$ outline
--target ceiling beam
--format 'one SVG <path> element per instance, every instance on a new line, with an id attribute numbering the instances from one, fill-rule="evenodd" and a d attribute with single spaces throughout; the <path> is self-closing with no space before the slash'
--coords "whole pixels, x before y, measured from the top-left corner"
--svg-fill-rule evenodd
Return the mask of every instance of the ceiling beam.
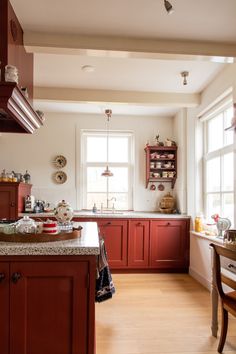
<path id="1" fill-rule="evenodd" d="M 150 58 L 161 59 L 198 60 L 205 60 L 217 62 L 233 62 L 236 55 L 236 43 L 231 43 L 196 41 L 166 40 L 157 39 L 132 38 L 101 36 L 86 36 L 62 34 L 55 34 L 36 32 L 26 32 L 24 34 L 24 43 L 25 47 L 28 52 L 39 53 L 72 54 L 77 54 L 89 56 L 130 57 Z"/>
<path id="2" fill-rule="evenodd" d="M 48 87 L 34 87 L 34 99 L 49 101 L 71 102 L 96 103 L 109 103 L 153 105 L 173 107 L 195 107 L 200 104 L 200 94 L 169 93 L 159 92 L 148 92 L 126 91 L 104 90 L 90 90 L 66 88 Z"/>

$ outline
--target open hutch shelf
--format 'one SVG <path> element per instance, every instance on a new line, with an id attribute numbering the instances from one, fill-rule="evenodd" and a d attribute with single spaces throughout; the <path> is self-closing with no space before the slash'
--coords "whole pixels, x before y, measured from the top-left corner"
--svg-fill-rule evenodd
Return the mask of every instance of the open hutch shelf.
<path id="1" fill-rule="evenodd" d="M 173 189 L 174 187 L 177 176 L 177 146 L 151 146 L 147 145 L 145 148 L 146 158 L 146 189 L 148 186 L 149 182 L 155 183 L 156 182 L 170 182 Z"/>

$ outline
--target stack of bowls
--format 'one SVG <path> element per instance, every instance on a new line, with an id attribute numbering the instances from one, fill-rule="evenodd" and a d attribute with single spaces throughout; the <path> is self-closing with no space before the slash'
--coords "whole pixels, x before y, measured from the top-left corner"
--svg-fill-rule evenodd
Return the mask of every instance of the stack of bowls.
<path id="1" fill-rule="evenodd" d="M 5 81 L 10 82 L 16 82 L 18 85 L 18 69 L 14 66 L 10 65 L 6 65 L 5 70 Z"/>

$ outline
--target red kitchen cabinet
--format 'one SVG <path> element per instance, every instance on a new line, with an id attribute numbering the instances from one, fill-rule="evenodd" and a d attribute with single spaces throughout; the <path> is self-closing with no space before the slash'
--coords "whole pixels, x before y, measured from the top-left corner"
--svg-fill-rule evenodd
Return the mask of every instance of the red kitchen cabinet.
<path id="1" fill-rule="evenodd" d="M 6 277 L 0 284 L 1 315 L 0 320 L 0 352 L 6 354 L 40 354 L 44 353 L 57 354 L 94 354 L 94 324 L 95 260 L 89 260 L 90 257 L 81 256 L 61 257 L 54 256 L 46 257 L 30 257 L 25 256 L 23 261 L 17 261 L 0 262 L 0 270 Z"/>
<path id="2" fill-rule="evenodd" d="M 8 354 L 9 352 L 9 263 L 7 262 L 3 262 L 1 263 L 0 264 L 0 353 Z"/>
<path id="3" fill-rule="evenodd" d="M 133 268 L 141 268 L 141 269 L 149 267 L 149 221 L 145 221 L 141 220 L 129 220 L 128 247 L 128 267 Z"/>
<path id="4" fill-rule="evenodd" d="M 189 261 L 189 236 L 188 232 L 189 226 L 189 220 L 180 220 L 171 219 L 165 220 L 151 221 L 150 253 L 150 268 L 166 269 L 166 270 L 170 269 L 176 271 L 188 271 Z"/>
<path id="5" fill-rule="evenodd" d="M 18 218 L 18 214 L 24 211 L 24 197 L 31 194 L 31 189 L 32 185 L 30 184 L 15 182 L 0 182 L 0 219 L 4 219 L 5 218 L 9 220 L 13 220 Z"/>
<path id="6" fill-rule="evenodd" d="M 113 219 L 104 219 L 102 220 L 96 220 L 98 224 L 100 235 L 104 238 L 108 259 L 109 265 L 111 269 L 115 269 L 126 268 L 128 263 L 127 258 L 127 251 L 128 229 L 127 227 L 128 221 L 124 220 L 125 221 Z"/>

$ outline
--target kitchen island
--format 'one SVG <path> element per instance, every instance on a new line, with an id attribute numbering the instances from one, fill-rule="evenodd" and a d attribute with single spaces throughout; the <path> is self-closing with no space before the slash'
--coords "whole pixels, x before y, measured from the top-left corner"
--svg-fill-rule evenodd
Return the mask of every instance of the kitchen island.
<path id="1" fill-rule="evenodd" d="M 81 237 L 74 240 L 50 242 L 37 244 L 33 243 L 16 243 L 0 242 L 0 352 L 6 354 L 30 354 L 40 354 L 44 353 L 57 354 L 95 354 L 95 290 L 96 268 L 96 257 L 99 253 L 99 241 L 96 223 L 79 223 L 83 227 Z"/>

